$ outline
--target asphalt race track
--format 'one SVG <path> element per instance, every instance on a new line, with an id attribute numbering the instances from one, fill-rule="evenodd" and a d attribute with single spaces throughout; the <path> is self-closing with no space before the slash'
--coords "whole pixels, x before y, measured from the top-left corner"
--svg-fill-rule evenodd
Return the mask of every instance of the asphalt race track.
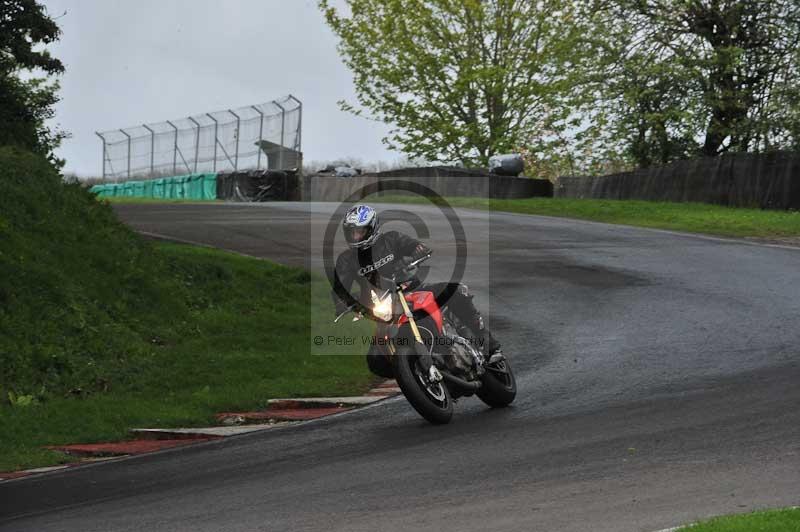
<path id="1" fill-rule="evenodd" d="M 459 401 L 452 424 L 438 428 L 425 423 L 401 397 L 340 417 L 0 484 L 0 531 L 415 531 L 653 531 L 713 515 L 800 503 L 800 250 L 584 222 L 459 210 L 471 249 L 465 278 L 504 345 L 517 373 L 519 393 L 513 408 L 492 411 L 473 398 Z M 121 218 L 140 230 L 319 269 L 318 239 L 334 207 L 326 204 L 117 205 Z M 455 251 L 452 233 L 433 207 L 405 207 L 427 222 L 436 254 L 431 277 L 448 276 Z"/>

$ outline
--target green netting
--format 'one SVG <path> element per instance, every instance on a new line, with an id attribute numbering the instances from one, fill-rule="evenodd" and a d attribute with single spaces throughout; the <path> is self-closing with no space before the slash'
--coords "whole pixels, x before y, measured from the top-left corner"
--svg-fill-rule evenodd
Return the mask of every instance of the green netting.
<path id="1" fill-rule="evenodd" d="M 101 197 L 110 197 L 121 196 L 166 199 L 216 200 L 216 174 L 191 174 L 187 175 L 141 181 L 130 181 L 123 183 L 115 183 L 92 186 L 91 191 Z"/>
<path id="2" fill-rule="evenodd" d="M 202 186 L 200 192 L 204 198 L 205 197 L 213 199 L 217 199 L 217 174 L 202 174 Z"/>
<path id="3" fill-rule="evenodd" d="M 186 181 L 186 176 L 176 176 L 173 181 L 173 187 L 172 191 L 174 199 L 185 199 L 184 189 Z"/>
<path id="4" fill-rule="evenodd" d="M 164 199 L 173 199 L 175 196 L 174 190 L 175 188 L 175 178 L 166 178 L 164 182 Z"/>

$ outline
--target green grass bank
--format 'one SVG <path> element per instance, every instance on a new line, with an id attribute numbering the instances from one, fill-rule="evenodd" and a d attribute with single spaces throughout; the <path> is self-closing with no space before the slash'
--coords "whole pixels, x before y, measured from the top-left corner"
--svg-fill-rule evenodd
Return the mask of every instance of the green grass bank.
<path id="1" fill-rule="evenodd" d="M 757 512 L 741 515 L 720 517 L 678 529 L 681 532 L 800 532 L 800 509 L 783 509 Z"/>
<path id="2" fill-rule="evenodd" d="M 0 471 L 65 462 L 63 455 L 41 449 L 42 445 L 105 441 L 125 438 L 130 427 L 202 426 L 211 423 L 216 412 L 265 407 L 267 399 L 282 396 L 352 394 L 366 389 L 373 380 L 360 356 L 313 356 L 310 344 L 310 323 L 329 321 L 333 313 L 325 282 L 301 270 L 211 249 L 145 241 L 118 221 L 109 205 L 98 201 L 79 185 L 65 185 L 46 162 L 22 152 L 0 148 L 0 292 Z M 346 324 L 339 332 L 352 328 L 355 334 L 368 331 L 368 323 Z"/>
<path id="3" fill-rule="evenodd" d="M 550 198 L 496 199 L 453 197 L 445 200 L 450 206 L 515 213 L 551 216 L 626 225 L 730 237 L 787 238 L 800 236 L 800 212 L 738 208 L 698 203 L 653 202 L 649 201 Z M 429 200 L 415 196 L 386 196 L 369 198 L 367 202 L 380 203 L 402 203 L 427 204 Z M 113 203 L 194 203 L 190 200 L 114 197 L 105 199 Z"/>
<path id="4" fill-rule="evenodd" d="M 514 213 L 552 216 L 626 225 L 732 237 L 747 237 L 776 238 L 800 236 L 800 212 L 736 208 L 698 203 L 681 203 L 622 200 L 573 199 L 557 198 L 491 199 L 455 197 L 445 199 L 452 206 Z M 369 201 L 401 203 L 429 203 L 425 198 L 409 196 L 391 196 Z"/>

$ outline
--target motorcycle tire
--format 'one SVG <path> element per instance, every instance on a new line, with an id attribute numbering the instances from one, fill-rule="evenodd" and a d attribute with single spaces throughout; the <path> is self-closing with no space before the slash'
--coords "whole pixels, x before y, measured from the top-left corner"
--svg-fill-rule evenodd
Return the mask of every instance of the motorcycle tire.
<path id="1" fill-rule="evenodd" d="M 434 383 L 429 383 L 423 371 L 419 365 L 417 355 L 412 347 L 398 349 L 393 358 L 395 377 L 399 386 L 407 400 L 418 413 L 429 422 L 435 424 L 446 424 L 451 420 L 453 412 L 453 402 L 448 389 L 444 382 Z"/>
<path id="2" fill-rule="evenodd" d="M 486 404 L 492 408 L 502 408 L 507 406 L 513 402 L 516 396 L 516 382 L 510 365 L 506 359 L 500 363 L 503 366 L 494 368 L 488 367 L 481 378 L 482 384 L 481 388 L 477 390 L 476 395 Z M 504 371 L 497 371 L 502 368 Z"/>

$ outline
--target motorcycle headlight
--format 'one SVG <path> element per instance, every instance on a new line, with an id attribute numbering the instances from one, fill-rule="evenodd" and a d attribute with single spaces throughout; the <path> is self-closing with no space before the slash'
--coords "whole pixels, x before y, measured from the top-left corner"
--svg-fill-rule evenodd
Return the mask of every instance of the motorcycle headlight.
<path id="1" fill-rule="evenodd" d="M 391 292 L 387 293 L 385 297 L 381 299 L 374 291 L 371 291 L 373 305 L 372 312 L 379 319 L 386 321 L 390 321 L 393 315 L 392 296 Z"/>

